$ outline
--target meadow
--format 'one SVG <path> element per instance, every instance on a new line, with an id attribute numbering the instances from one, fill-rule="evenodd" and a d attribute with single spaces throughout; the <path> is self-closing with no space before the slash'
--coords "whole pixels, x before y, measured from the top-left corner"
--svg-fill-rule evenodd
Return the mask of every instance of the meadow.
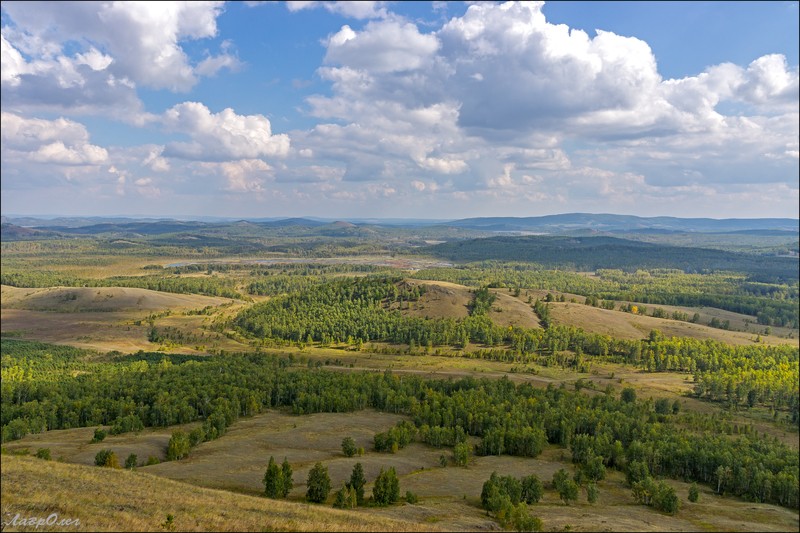
<path id="1" fill-rule="evenodd" d="M 559 437 L 545 424 L 546 440 L 537 452 L 518 452 L 511 431 L 538 431 L 536 420 L 502 422 L 506 447 L 489 453 L 491 427 L 437 419 L 443 428 L 463 425 L 470 454 L 467 466 L 458 466 L 453 444 L 435 445 L 425 435 L 421 408 L 433 393 L 409 392 L 426 382 L 449 398 L 480 383 L 506 383 L 520 394 L 557 395 L 584 409 L 626 409 L 623 397 L 630 394 L 644 432 L 673 428 L 687 439 L 713 434 L 734 446 L 762 442 L 782 458 L 795 481 L 798 444 L 797 395 L 798 328 L 790 307 L 797 304 L 797 280 L 752 281 L 743 273 L 712 271 L 696 274 L 642 268 L 635 272 L 552 270 L 541 265 L 497 262 L 445 266 L 439 257 L 405 254 L 370 236 L 347 243 L 332 238 L 283 237 L 285 250 L 254 254 L 252 235 L 239 244 L 184 246 L 175 238 L 77 239 L 72 242 L 25 241 L 3 242 L 2 330 L 3 342 L 3 516 L 49 511 L 79 517 L 88 530 L 164 530 L 489 530 L 510 525 L 502 511 L 486 511 L 480 493 L 491 472 L 518 477 L 534 473 L 545 484 L 542 498 L 525 508 L 549 531 L 781 531 L 798 529 L 797 490 L 785 489 L 785 477 L 774 477 L 767 492 L 743 488 L 738 460 L 719 458 L 721 473 L 674 475 L 647 456 L 652 477 L 673 491 L 681 505 L 670 513 L 638 502 L 630 476 L 636 439 L 618 427 L 605 445 L 596 419 Z M 402 497 L 390 507 L 369 504 L 346 510 L 329 509 L 335 493 L 348 479 L 355 463 L 363 464 L 368 500 L 379 471 L 394 467 Z M 175 414 L 152 419 L 157 400 L 124 391 L 137 372 L 171 384 Z M 368 395 L 345 408 L 322 383 L 370 383 L 389 374 L 396 399 Z M 236 375 L 251 356 L 276 370 L 270 387 L 243 381 L 212 385 L 215 361 L 231 361 L 218 372 Z M 264 498 L 264 474 L 269 457 L 292 464 L 295 482 L 285 501 Z M 327 467 L 332 487 L 325 506 L 305 503 L 307 476 L 317 462 Z M 391 453 L 375 451 L 377 433 L 390 432 L 401 421 L 416 427 L 417 436 Z M 578 499 L 564 501 L 551 479 L 562 468 L 579 482 Z M 101 450 L 112 450 L 121 463 L 133 453 L 139 460 L 134 470 L 94 467 Z M 92 442 L 97 427 L 108 432 L 134 413 L 144 425 Z M 168 460 L 176 433 L 198 436 L 182 459 Z M 84 396 L 89 405 L 78 408 L 73 393 L 97 387 L 121 407 Z M 582 479 L 595 452 L 605 462 L 605 475 L 592 481 Z M 184 379 L 194 379 L 195 394 L 206 394 L 207 409 L 181 392 Z M 584 434 L 597 446 L 586 458 L 575 450 Z M 364 452 L 348 458 L 341 449 L 347 436 Z M 721 306 L 664 303 L 696 300 L 700 294 Z M 290 398 L 280 399 L 281 380 L 297 384 Z M 46 405 L 58 406 L 59 419 L 36 414 Z M 588 502 L 587 482 L 598 488 L 597 500 Z M 738 294 L 750 307 L 732 310 Z M 47 449 L 51 463 L 30 456 Z M 523 416 L 509 403 L 506 417 Z M 78 490 L 78 499 L 66 501 L 67 490 Z M 611 451 L 614 437 L 621 440 L 620 451 Z M 699 502 L 687 498 L 699 486 Z"/>

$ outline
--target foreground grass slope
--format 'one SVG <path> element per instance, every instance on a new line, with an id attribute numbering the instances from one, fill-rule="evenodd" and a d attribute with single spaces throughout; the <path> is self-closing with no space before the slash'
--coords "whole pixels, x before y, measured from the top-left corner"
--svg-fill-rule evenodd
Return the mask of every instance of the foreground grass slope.
<path id="1" fill-rule="evenodd" d="M 71 531 L 163 531 L 167 515 L 173 515 L 175 529 L 182 531 L 423 531 L 437 530 L 433 526 L 402 521 L 364 512 L 341 511 L 325 507 L 280 501 L 197 487 L 136 471 L 106 469 L 30 458 L 2 455 L 2 513 L 4 521 L 10 521 L 18 512 L 21 518 L 46 517 L 57 512 L 59 519 L 80 519 L 80 526 L 65 528 Z M 3 531 L 30 530 L 30 527 L 15 528 L 9 524 Z"/>

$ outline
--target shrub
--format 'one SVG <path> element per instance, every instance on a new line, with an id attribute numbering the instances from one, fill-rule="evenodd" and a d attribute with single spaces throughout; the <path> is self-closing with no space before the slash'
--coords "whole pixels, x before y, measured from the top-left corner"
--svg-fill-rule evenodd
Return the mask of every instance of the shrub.
<path id="1" fill-rule="evenodd" d="M 137 466 L 138 458 L 136 454 L 131 453 L 126 459 L 125 464 L 125 468 L 128 469 L 132 469 L 136 467 Z"/>
<path id="2" fill-rule="evenodd" d="M 97 443 L 101 442 L 106 438 L 107 434 L 107 432 L 101 428 L 96 428 L 92 439 L 90 442 L 93 443 Z"/>
<path id="3" fill-rule="evenodd" d="M 690 502 L 695 503 L 699 501 L 699 491 L 698 487 L 696 483 L 692 483 L 690 486 L 689 490 L 688 499 Z"/>
<path id="4" fill-rule="evenodd" d="M 35 456 L 38 458 L 46 460 L 51 460 L 51 456 L 50 449 L 48 448 L 39 448 L 36 453 Z"/>
<path id="5" fill-rule="evenodd" d="M 119 468 L 118 460 L 114 452 L 110 450 L 102 450 L 97 453 L 95 459 L 95 463 L 97 466 L 115 468 Z"/>
<path id="6" fill-rule="evenodd" d="M 357 452 L 357 448 L 355 442 L 353 438 L 348 436 L 344 438 L 341 444 L 342 450 L 345 456 L 350 457 L 354 456 Z"/>

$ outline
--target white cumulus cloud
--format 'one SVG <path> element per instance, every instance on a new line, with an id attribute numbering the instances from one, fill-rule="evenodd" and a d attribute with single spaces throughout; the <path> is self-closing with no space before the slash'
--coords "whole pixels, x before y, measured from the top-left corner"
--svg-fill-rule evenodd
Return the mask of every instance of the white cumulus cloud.
<path id="1" fill-rule="evenodd" d="M 173 142 L 166 145 L 164 156 L 196 160 L 219 161 L 229 160 L 252 159 L 263 157 L 282 157 L 288 154 L 290 146 L 289 135 L 281 134 L 272 135 L 271 122 L 262 115 L 238 115 L 229 107 L 218 113 L 212 113 L 203 103 L 193 102 L 184 102 L 173 107 L 165 112 L 161 120 L 168 130 L 185 134 L 191 138 L 191 142 Z"/>

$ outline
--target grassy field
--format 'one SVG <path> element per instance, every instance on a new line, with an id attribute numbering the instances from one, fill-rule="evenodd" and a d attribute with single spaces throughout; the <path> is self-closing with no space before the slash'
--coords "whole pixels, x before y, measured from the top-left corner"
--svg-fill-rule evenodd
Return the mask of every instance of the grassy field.
<path id="1" fill-rule="evenodd" d="M 64 531 L 168 531 L 167 515 L 174 516 L 172 529 L 180 531 L 427 531 L 439 529 L 434 525 L 395 519 L 366 511 L 345 511 L 293 502 L 279 501 L 193 486 L 140 471 L 117 470 L 45 461 L 33 458 L 2 455 L 2 520 L 10 522 L 18 513 L 21 519 L 35 517 L 46 518 L 55 512 L 60 519 L 79 520 L 79 526 L 59 528 Z M 32 531 L 33 527 L 5 525 L 3 531 Z M 45 526 L 34 529 L 45 531 L 60 530 Z"/>
<path id="2" fill-rule="evenodd" d="M 150 428 L 140 432 L 107 437 L 102 443 L 90 443 L 94 428 L 49 431 L 4 444 L 2 482 L 2 515 L 41 516 L 56 512 L 64 518 L 80 518 L 83 530 L 160 530 L 167 514 L 173 514 L 178 530 L 324 530 L 339 531 L 406 530 L 496 530 L 500 526 L 480 508 L 480 488 L 493 471 L 520 476 L 535 472 L 546 484 L 558 468 L 572 469 L 569 452 L 552 446 L 536 459 L 505 456 L 472 458 L 469 467 L 440 466 L 440 456 L 452 457 L 452 451 L 415 443 L 393 455 L 372 452 L 372 436 L 393 426 L 403 416 L 371 411 L 295 416 L 272 410 L 236 422 L 223 437 L 198 445 L 186 459 L 138 468 L 135 472 L 94 468 L 94 455 L 102 449 L 113 449 L 122 463 L 133 452 L 142 464 L 150 456 L 163 460 L 171 433 L 179 427 Z M 179 353 L 254 351 L 254 342 L 231 332 L 217 331 L 211 325 L 231 317 L 251 303 L 238 300 L 125 288 L 68 288 L 24 289 L 2 286 L 2 335 L 95 349 L 101 352 L 169 351 Z M 730 413 L 723 406 L 689 397 L 694 385 L 690 375 L 669 372 L 649 373 L 616 363 L 591 361 L 586 373 L 563 368 L 513 364 L 473 358 L 461 351 L 444 347 L 408 355 L 406 347 L 367 342 L 359 351 L 347 346 L 290 346 L 261 349 L 278 354 L 292 354 L 302 363 L 312 363 L 334 372 L 385 371 L 436 378 L 503 377 L 541 387 L 584 380 L 596 391 L 633 387 L 639 397 L 678 399 L 684 411 L 724 414 L 732 424 L 749 425 L 798 449 L 800 441 L 797 430 L 775 422 L 765 407 Z M 703 485 L 700 503 L 687 503 L 688 484 L 668 479 L 680 497 L 682 510 L 673 517 L 635 503 L 621 473 L 612 471 L 600 484 L 600 500 L 590 506 L 583 491 L 578 502 L 566 507 L 548 485 L 544 499 L 532 509 L 550 531 L 796 531 L 799 525 L 797 511 L 719 496 Z M 585 306 L 581 296 L 565 294 L 566 302 L 552 302 L 552 322 L 625 339 L 642 339 L 654 328 L 666 335 L 716 340 L 732 344 L 752 344 L 759 333 L 763 343 L 798 345 L 798 338 L 785 338 L 792 330 L 775 328 L 766 336 L 761 326 L 749 325 L 750 331 L 728 331 L 701 325 Z M 317 460 L 328 467 L 334 491 L 348 478 L 355 462 L 362 462 L 368 482 L 367 495 L 380 468 L 396 467 L 403 495 L 407 489 L 419 495 L 419 503 L 346 512 L 304 504 L 306 475 Z M 400 312 L 416 317 L 467 317 L 472 296 L 469 288 L 454 283 L 408 280 L 409 284 L 427 286 L 418 302 L 404 303 Z M 515 297 L 505 289 L 491 289 L 497 297 L 488 316 L 499 325 L 541 326 L 527 298 L 544 298 L 548 291 L 524 291 Z M 261 498 L 263 476 L 269 456 L 292 463 L 295 485 L 287 503 Z M 698 310 L 703 324 L 714 318 L 729 320 L 733 329 L 744 329 L 746 316 L 705 307 Z M 150 319 L 159 331 L 176 332 L 193 340 L 149 342 Z M 367 451 L 364 456 L 348 458 L 341 453 L 341 440 L 348 435 Z M 16 455 L 34 452 L 48 447 L 55 462 L 46 462 Z M 135 274 L 140 265 L 131 259 L 124 261 L 125 273 Z M 649 306 L 690 313 L 696 311 L 685 307 Z M 94 274 L 110 273 L 111 266 L 91 268 Z M 484 347 L 470 345 L 466 352 Z"/>
<path id="3" fill-rule="evenodd" d="M 237 421 L 224 437 L 199 445 L 187 459 L 138 468 L 136 472 L 111 472 L 90 465 L 96 449 L 112 449 L 122 458 L 133 452 L 142 458 L 160 445 L 164 450 L 172 428 L 109 437 L 101 444 L 88 444 L 92 429 L 52 431 L 42 435 L 30 435 L 7 446 L 3 460 L 4 510 L 38 498 L 24 492 L 6 502 L 7 481 L 24 486 L 34 467 L 47 468 L 50 475 L 67 476 L 60 486 L 68 487 L 76 477 L 90 484 L 113 480 L 113 475 L 126 477 L 124 483 L 108 493 L 128 502 L 118 504 L 125 510 L 134 502 L 139 511 L 154 503 L 154 513 L 136 516 L 139 525 L 151 524 L 169 512 L 187 520 L 179 525 L 206 519 L 191 505 L 206 492 L 201 489 L 190 489 L 189 485 L 234 492 L 252 508 L 271 502 L 261 498 L 263 473 L 270 455 L 281 461 L 285 456 L 293 466 L 295 484 L 284 512 L 302 505 L 308 471 L 317 460 L 327 466 L 334 489 L 348 479 L 354 463 L 362 462 L 367 480 L 366 495 L 371 495 L 372 482 L 381 468 L 396 467 L 402 495 L 409 489 L 421 498 L 416 505 L 399 504 L 388 508 L 369 508 L 349 517 L 354 531 L 372 528 L 390 530 L 395 519 L 413 521 L 417 528 L 435 527 L 453 531 L 493 530 L 498 526 L 480 507 L 481 486 L 494 471 L 520 476 L 534 473 L 547 484 L 544 497 L 531 511 L 542 519 L 547 531 L 579 530 L 586 531 L 785 531 L 797 529 L 798 514 L 788 509 L 714 495 L 709 487 L 702 487 L 701 501 L 693 505 L 687 501 L 689 484 L 670 480 L 681 500 L 682 510 L 673 517 L 635 503 L 621 473 L 612 471 L 599 485 L 600 496 L 596 505 L 588 504 L 583 490 L 578 501 L 566 507 L 547 483 L 560 467 L 572 471 L 569 451 L 551 445 L 537 459 L 505 456 L 472 457 L 468 467 L 440 466 L 440 456 L 452 457 L 452 450 L 414 443 L 394 454 L 372 452 L 372 436 L 403 419 L 397 415 L 368 411 L 295 416 L 273 411 Z M 80 463 L 73 472 L 61 464 L 7 456 L 9 452 L 34 451 L 40 447 L 50 447 L 52 455 L 68 462 Z M 141 479 L 153 482 L 159 478 L 169 478 L 165 485 L 174 496 L 142 500 L 138 492 Z M 348 458 L 341 452 L 341 440 L 348 435 L 367 451 L 364 456 Z M 325 507 L 315 506 L 306 511 L 311 516 L 328 519 Z M 79 512 L 62 503 L 61 514 L 66 516 Z M 105 501 L 106 495 L 99 504 L 113 511 L 117 502 Z M 28 515 L 39 509 L 28 504 Z M 336 529 L 334 524 L 324 524 L 323 529 Z M 31 486 L 28 491 L 47 490 Z M 6 477 L 7 462 L 12 475 Z M 365 519 L 386 520 L 385 524 Z"/>

